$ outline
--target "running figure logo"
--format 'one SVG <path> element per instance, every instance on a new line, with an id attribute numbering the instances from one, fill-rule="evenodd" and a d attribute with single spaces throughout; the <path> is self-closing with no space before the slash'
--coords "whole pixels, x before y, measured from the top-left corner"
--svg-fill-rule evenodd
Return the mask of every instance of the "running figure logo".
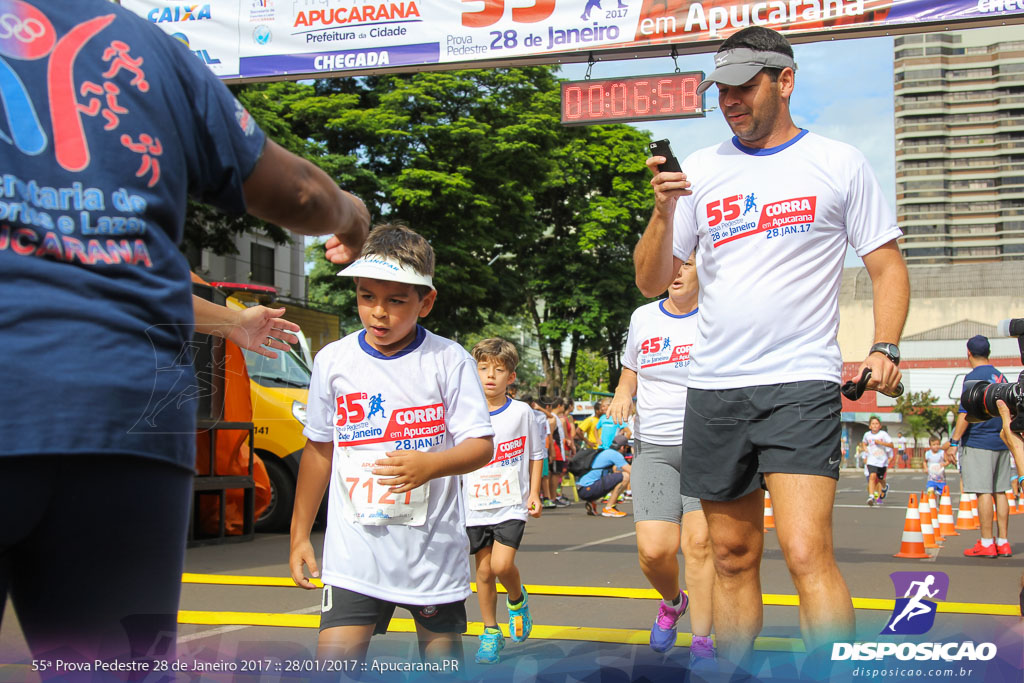
<path id="1" fill-rule="evenodd" d="M 893 615 L 881 633 L 886 634 L 918 635 L 926 633 L 934 624 L 937 607 L 935 600 L 945 600 L 948 591 L 949 581 L 948 575 L 942 572 L 895 572 L 890 575 L 893 582 L 897 597 Z"/>
<path id="2" fill-rule="evenodd" d="M 382 398 L 382 394 L 378 393 L 377 395 L 370 398 L 369 403 L 370 410 L 368 418 L 372 418 L 375 414 L 380 413 L 382 417 L 387 417 L 383 407 L 384 400 Z"/>
<path id="3" fill-rule="evenodd" d="M 752 193 L 747 195 L 746 195 L 743 215 L 745 215 L 751 211 L 757 211 L 756 196 Z"/>
<path id="4" fill-rule="evenodd" d="M 663 351 L 667 349 L 671 346 L 670 338 L 666 337 L 663 341 L 663 345 L 661 350 Z"/>

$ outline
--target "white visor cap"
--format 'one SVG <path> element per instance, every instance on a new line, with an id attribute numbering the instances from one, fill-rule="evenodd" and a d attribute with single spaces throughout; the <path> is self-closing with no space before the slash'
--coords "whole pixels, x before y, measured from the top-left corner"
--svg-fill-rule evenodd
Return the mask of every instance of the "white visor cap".
<path id="1" fill-rule="evenodd" d="M 431 276 L 422 274 L 411 268 L 391 259 L 371 254 L 360 258 L 338 273 L 339 276 L 356 277 L 363 277 L 386 281 L 405 283 L 415 285 L 424 285 L 434 290 Z"/>

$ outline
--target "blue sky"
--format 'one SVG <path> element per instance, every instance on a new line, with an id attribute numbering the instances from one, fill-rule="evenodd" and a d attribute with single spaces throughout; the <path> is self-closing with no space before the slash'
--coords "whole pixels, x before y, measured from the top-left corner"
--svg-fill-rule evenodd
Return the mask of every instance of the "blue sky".
<path id="1" fill-rule="evenodd" d="M 796 124 L 820 134 L 856 145 L 868 158 L 891 205 L 895 210 L 893 74 L 893 39 L 889 37 L 842 40 L 795 45 L 794 50 L 798 67 L 795 92 L 791 101 L 792 112 Z M 636 127 L 650 131 L 652 139 L 668 138 L 677 157 L 681 159 L 696 149 L 728 138 L 732 135 L 718 110 L 708 113 L 704 119 L 686 119 L 636 123 Z M 669 56 L 650 59 L 595 63 L 591 74 L 594 79 L 628 75 L 671 73 L 675 67 Z M 679 56 L 679 66 L 682 71 L 711 71 L 713 67 L 711 54 Z M 586 64 L 563 65 L 562 75 L 573 80 L 584 78 Z M 862 262 L 851 249 L 847 252 L 846 266 L 861 266 Z M 706 107 L 717 106 L 715 88 L 708 91 Z"/>

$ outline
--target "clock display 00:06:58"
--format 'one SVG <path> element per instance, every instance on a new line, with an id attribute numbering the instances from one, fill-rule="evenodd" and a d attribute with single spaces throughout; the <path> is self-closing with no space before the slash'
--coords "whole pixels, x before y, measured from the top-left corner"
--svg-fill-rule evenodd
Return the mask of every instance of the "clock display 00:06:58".
<path id="1" fill-rule="evenodd" d="M 645 120 L 704 117 L 704 96 L 696 94 L 696 88 L 704 77 L 703 72 L 682 72 L 677 73 L 604 79 L 595 79 L 563 82 L 561 88 L 561 122 L 568 125 Z"/>

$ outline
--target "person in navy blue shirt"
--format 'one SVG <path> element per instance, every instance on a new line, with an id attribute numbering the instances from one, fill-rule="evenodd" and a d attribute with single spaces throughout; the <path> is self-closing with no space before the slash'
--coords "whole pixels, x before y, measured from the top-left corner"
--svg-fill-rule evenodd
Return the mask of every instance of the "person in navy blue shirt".
<path id="1" fill-rule="evenodd" d="M 369 215 L 361 201 L 340 189 L 326 173 L 268 140 L 248 112 L 194 55 L 151 23 L 106 0 L 6 0 L 0 50 L 0 270 L 5 303 L 0 312 L 0 335 L 5 353 L 5 390 L 0 396 L 0 615 L 9 592 L 27 644 L 37 658 L 60 648 L 62 658 L 86 660 L 171 655 L 154 648 L 158 642 L 173 645 L 194 470 L 197 390 L 188 348 L 195 321 L 188 264 L 180 249 L 188 196 L 233 213 L 245 212 L 303 234 L 331 234 L 328 256 L 342 263 L 356 258 L 368 231 Z M 200 312 L 200 323 L 217 325 L 218 314 Z"/>
<path id="2" fill-rule="evenodd" d="M 950 443 L 949 455 L 956 457 L 957 446 L 961 446 L 960 463 L 964 492 L 977 494 L 981 537 L 974 546 L 964 551 L 965 556 L 986 558 L 1009 557 L 1013 554 L 1008 539 L 1008 501 L 1002 493 L 1009 487 L 1010 467 L 1010 454 L 1000 436 L 1001 420 L 997 418 L 974 424 L 967 424 L 965 408 L 961 407 Z M 997 383 L 1006 383 L 1006 377 L 989 363 L 990 341 L 980 334 L 967 341 L 967 359 L 972 369 L 965 377 L 965 382 L 980 380 Z M 996 507 L 995 515 L 998 534 L 993 538 L 993 499 Z"/>

